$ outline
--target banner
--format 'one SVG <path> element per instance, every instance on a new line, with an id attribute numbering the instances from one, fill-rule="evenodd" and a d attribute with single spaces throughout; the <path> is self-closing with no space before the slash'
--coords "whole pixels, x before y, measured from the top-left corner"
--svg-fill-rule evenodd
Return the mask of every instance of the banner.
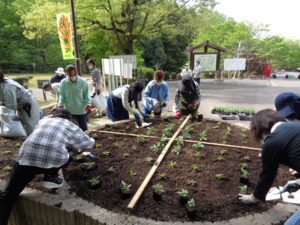
<path id="1" fill-rule="evenodd" d="M 72 39 L 72 34 L 71 23 L 70 14 L 68 13 L 61 13 L 57 14 L 57 22 L 58 32 L 62 50 L 63 58 L 65 60 L 71 59 L 75 59 L 74 55 L 74 51 Z"/>

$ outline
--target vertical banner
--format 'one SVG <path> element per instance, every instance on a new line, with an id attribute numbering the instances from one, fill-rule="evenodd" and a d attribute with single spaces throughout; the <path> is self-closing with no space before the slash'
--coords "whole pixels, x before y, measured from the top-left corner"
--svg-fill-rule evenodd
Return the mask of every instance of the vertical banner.
<path id="1" fill-rule="evenodd" d="M 57 22 L 58 32 L 62 50 L 63 58 L 65 60 L 71 59 L 75 59 L 74 55 L 74 51 L 72 39 L 71 19 L 69 13 L 61 13 L 57 14 Z"/>

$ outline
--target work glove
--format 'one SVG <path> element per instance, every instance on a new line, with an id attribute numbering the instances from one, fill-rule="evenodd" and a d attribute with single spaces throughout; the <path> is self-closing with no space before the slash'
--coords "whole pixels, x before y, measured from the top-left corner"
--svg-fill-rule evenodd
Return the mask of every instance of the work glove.
<path id="1" fill-rule="evenodd" d="M 90 107 L 89 105 L 87 106 L 86 107 L 87 114 L 90 114 L 92 111 L 91 105 Z"/>
<path id="2" fill-rule="evenodd" d="M 284 188 L 286 191 L 292 193 L 290 192 L 294 192 L 298 190 L 299 188 L 300 190 L 300 179 L 295 179 L 297 180 L 288 181 L 287 183 L 284 187 Z"/>
<path id="3" fill-rule="evenodd" d="M 253 194 L 249 195 L 243 194 L 238 194 L 238 200 L 243 203 L 246 204 L 251 204 L 258 203 L 259 201 L 259 200 L 255 198 Z"/>
<path id="4" fill-rule="evenodd" d="M 181 117 L 182 116 L 182 112 L 181 111 L 177 111 L 176 114 L 177 117 Z"/>

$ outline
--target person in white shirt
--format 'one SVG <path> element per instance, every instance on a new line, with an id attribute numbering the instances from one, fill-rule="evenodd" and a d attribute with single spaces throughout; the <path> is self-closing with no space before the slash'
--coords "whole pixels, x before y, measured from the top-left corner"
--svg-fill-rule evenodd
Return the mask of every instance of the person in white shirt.
<path id="1" fill-rule="evenodd" d="M 193 74 L 192 70 L 190 69 L 188 63 L 186 63 L 184 68 L 181 73 L 181 77 L 186 76 L 184 75 L 188 75 L 192 76 Z"/>
<path id="2" fill-rule="evenodd" d="M 54 98 L 56 98 L 56 106 L 58 105 L 60 93 L 60 83 L 53 83 L 48 82 L 44 83 L 42 87 L 44 91 L 49 91 Z"/>
<path id="3" fill-rule="evenodd" d="M 194 81 L 196 81 L 200 86 L 200 76 L 202 69 L 202 65 L 201 67 L 200 62 L 198 59 L 195 64 L 195 67 L 193 71 L 193 75 Z"/>

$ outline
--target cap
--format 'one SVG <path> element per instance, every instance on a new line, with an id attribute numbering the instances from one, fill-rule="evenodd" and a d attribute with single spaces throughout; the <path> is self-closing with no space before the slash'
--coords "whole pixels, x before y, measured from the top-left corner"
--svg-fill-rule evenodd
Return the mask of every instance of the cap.
<path id="1" fill-rule="evenodd" d="M 300 100 L 300 96 L 299 96 L 292 92 L 283 92 L 276 97 L 275 102 L 276 111 L 282 116 L 287 117 L 291 116 L 290 115 L 295 113 L 293 104 Z"/>

